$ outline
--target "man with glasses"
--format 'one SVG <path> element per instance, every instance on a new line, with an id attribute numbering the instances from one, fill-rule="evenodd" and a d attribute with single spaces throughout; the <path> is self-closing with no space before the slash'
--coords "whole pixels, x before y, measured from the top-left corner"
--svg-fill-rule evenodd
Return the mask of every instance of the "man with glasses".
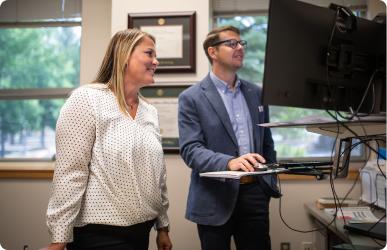
<path id="1" fill-rule="evenodd" d="M 232 179 L 200 177 L 198 173 L 221 171 L 254 171 L 253 165 L 258 167 L 258 162 L 267 163 L 277 162 L 270 130 L 256 125 L 269 122 L 268 107 L 260 105 L 261 89 L 258 85 L 239 79 L 235 72 L 242 67 L 247 43 L 239 38 L 239 29 L 229 26 L 213 29 L 207 36 L 203 44 L 205 52 L 212 66 L 212 70 L 204 79 L 180 94 L 178 119 L 179 123 L 179 138 L 181 155 L 187 165 L 192 169 L 186 214 L 186 219 L 196 222 L 203 250 L 221 250 L 230 249 L 231 236 L 233 236 L 237 249 L 271 249 L 269 230 L 269 203 L 271 196 L 276 198 L 280 196 L 276 183 L 276 176 L 272 175 L 248 177 L 243 177 L 239 180 Z"/>

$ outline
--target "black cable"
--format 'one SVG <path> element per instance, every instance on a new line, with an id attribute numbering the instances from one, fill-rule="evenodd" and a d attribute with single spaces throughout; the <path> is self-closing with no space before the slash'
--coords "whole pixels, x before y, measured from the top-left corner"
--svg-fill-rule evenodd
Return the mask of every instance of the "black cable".
<path id="1" fill-rule="evenodd" d="M 330 173 L 330 182 L 335 204 L 335 212 L 333 220 L 327 225 L 321 228 L 307 231 L 303 231 L 294 229 L 287 224 L 284 220 L 282 216 L 282 199 L 280 195 L 279 199 L 279 214 L 281 219 L 286 226 L 290 229 L 297 232 L 303 233 L 307 233 L 322 230 L 326 228 L 334 222 L 336 223 L 336 219 L 338 211 L 338 208 L 336 200 L 337 199 L 341 213 L 343 214 L 341 207 L 343 203 L 348 196 L 356 185 L 357 179 L 360 173 L 357 176 L 353 185 L 341 203 L 335 190 L 333 181 L 332 170 Z M 359 139 L 360 143 L 367 145 L 370 149 L 374 151 L 367 143 L 370 140 L 363 140 L 355 133 L 341 122 L 328 111 L 321 102 L 318 94 L 318 97 L 321 105 L 325 111 L 337 121 L 337 127 L 339 130 L 339 125 L 342 125 L 355 135 Z M 336 16 L 332 30 L 328 46 L 328 50 L 331 44 L 337 20 L 339 14 L 339 10 L 337 10 Z M 370 84 L 369 84 L 361 102 L 355 114 L 351 112 L 353 116 L 357 114 L 361 107 L 364 101 L 366 95 L 368 91 Z M 327 80 L 330 93 L 333 99 L 332 91 L 329 80 L 329 69 L 327 65 Z M 277 172 L 274 170 L 277 176 L 280 194 L 281 194 L 281 185 L 280 178 Z M 334 109 L 339 116 L 345 119 L 337 110 L 334 101 L 332 102 Z M 370 82 L 371 83 L 375 74 L 379 70 L 376 70 L 372 76 Z M 345 149 L 351 151 L 355 147 L 360 144 L 357 144 L 356 146 Z M 333 157 L 333 151 L 334 147 L 333 146 L 331 156 L 331 162 Z M 371 112 L 372 112 L 375 103 L 373 103 Z M 346 224 L 344 215 L 343 217 L 344 224 Z M 355 248 L 351 242 L 350 243 L 354 250 Z M 336 136 L 336 142 L 338 137 L 338 132 Z M 349 161 L 348 157 L 345 162 Z M 375 102 L 375 92 L 374 94 L 374 100 Z M 368 158 L 369 159 L 371 151 Z M 365 165 L 361 168 L 363 169 Z M 338 230 L 336 226 L 336 230 Z M 374 87 L 373 90 L 374 93 Z M 338 165 L 339 167 L 339 161 Z"/>
<path id="2" fill-rule="evenodd" d="M 384 68 L 385 68 L 385 66 L 375 70 L 370 79 L 367 89 L 357 110 L 354 114 L 351 111 L 352 115 L 351 119 L 357 114 L 361 107 L 364 101 L 369 88 L 376 73 Z M 336 108 L 335 102 L 334 102 L 333 98 L 332 91 L 329 79 L 329 67 L 327 64 L 326 69 L 327 82 L 328 84 L 329 92 L 332 98 L 332 102 L 336 115 L 338 114 L 341 118 L 346 119 L 346 117 L 344 117 L 340 114 Z M 363 141 L 357 134 L 341 122 L 328 111 L 325 107 L 321 101 L 319 97 L 319 92 L 321 91 L 318 91 L 318 99 L 321 105 L 325 111 L 339 123 L 347 129 L 353 134 L 361 141 Z M 329 47 L 331 46 L 334 32 L 335 31 L 336 23 L 338 19 L 339 13 L 339 8 L 338 8 L 336 13 L 335 20 L 334 20 L 331 34 L 328 45 L 328 51 L 327 55 L 329 52 Z M 375 150 L 371 148 L 377 155 L 381 155 L 377 152 L 375 152 Z M 370 148 L 369 144 L 365 144 L 366 146 Z M 382 156 L 382 159 L 383 157 L 386 161 L 386 158 Z M 375 97 L 374 100 L 375 102 Z"/>
<path id="3" fill-rule="evenodd" d="M 336 222 L 337 215 L 340 209 L 341 214 L 343 215 L 343 212 L 341 208 L 340 200 L 336 192 L 334 185 L 334 180 L 332 173 L 333 174 L 331 171 L 330 176 L 330 184 L 333 195 L 334 200 L 335 204 L 335 210 L 334 219 L 335 217 L 334 223 L 334 227 L 336 232 L 336 236 L 338 240 L 338 241 L 343 248 L 344 249 L 342 240 L 339 236 L 339 231 Z M 332 160 L 334 152 L 335 147 L 339 147 L 341 150 L 341 145 L 336 145 L 338 137 L 338 133 L 337 133 L 335 142 L 332 147 L 331 156 L 331 162 L 333 162 Z M 353 249 L 355 249 L 351 242 L 350 242 Z M 345 217 L 344 216 L 342 216 L 344 221 L 345 221 Z M 336 164 L 338 164 L 337 167 L 339 166 L 339 162 Z M 337 198 L 337 203 L 336 201 Z"/>
<path id="4" fill-rule="evenodd" d="M 372 75 L 368 84 L 366 90 L 360 103 L 357 109 L 354 113 L 352 111 L 351 114 L 353 115 L 345 117 L 345 119 L 350 120 L 357 115 L 359 111 L 362 106 L 369 89 L 369 88 L 371 85 L 372 84 L 373 88 L 373 103 L 371 109 L 368 113 L 368 115 L 372 112 L 375 104 L 376 99 L 375 98 L 375 94 L 374 83 L 372 83 L 372 82 L 374 77 L 376 73 L 384 68 L 383 66 L 382 68 L 376 69 Z M 367 116 L 366 114 L 365 116 Z"/>
<path id="5" fill-rule="evenodd" d="M 357 134 L 342 122 L 336 117 L 330 113 L 328 109 L 324 106 L 320 99 L 320 94 L 319 96 L 320 91 L 318 91 L 318 99 L 323 109 L 338 123 L 344 127 L 354 135 L 358 140 L 363 141 Z M 386 160 L 387 159 L 383 156 L 382 156 L 371 147 L 367 144 L 364 144 L 368 147 L 379 156 Z M 327 80 L 331 95 L 332 95 L 329 79 L 328 66 L 327 67 Z M 336 110 L 335 104 L 333 101 L 332 103 L 334 107 L 335 113 L 339 115 L 340 117 L 344 118 L 346 117 L 342 117 L 340 113 L 338 113 L 337 108 Z M 364 130 L 364 127 L 363 128 Z"/>
<path id="6" fill-rule="evenodd" d="M 351 116 L 347 117 L 342 116 L 336 107 L 333 96 L 332 90 L 329 79 L 329 67 L 327 64 L 326 69 L 327 80 L 329 92 L 332 98 L 332 101 L 333 107 L 335 111 L 340 117 L 344 119 L 351 120 L 353 117 L 357 115 L 359 111 L 362 106 L 368 92 L 370 86 L 373 85 L 373 102 L 372 107 L 368 114 L 369 115 L 373 110 L 376 101 L 375 94 L 374 84 L 372 82 L 375 75 L 378 71 L 382 70 L 386 66 L 376 69 L 372 75 L 368 84 L 366 90 L 360 103 L 356 111 L 354 113 L 353 111 L 351 107 L 350 106 Z M 328 53 L 326 54 L 329 54 L 329 47 L 331 46 L 335 29 L 336 23 L 338 19 L 339 13 L 339 9 L 337 9 L 336 16 L 333 25 L 328 45 Z"/>
<path id="7" fill-rule="evenodd" d="M 352 187 L 343 200 L 348 196 L 355 186 L 358 178 L 360 174 L 361 170 L 363 170 L 371 155 L 371 151 L 370 150 L 369 155 L 365 163 L 361 169 L 360 170 L 358 174 Z M 378 224 L 386 215 L 384 215 L 379 221 L 368 230 L 368 236 L 372 238 L 378 245 L 382 246 L 369 234 L 370 230 Z M 365 129 L 360 120 L 360 123 L 364 130 L 366 137 L 367 135 Z M 369 139 L 366 143 L 365 141 L 364 144 L 368 144 Z M 346 223 L 344 219 L 344 223 L 346 226 Z M 348 235 L 347 233 L 347 236 L 349 239 Z M 375 200 L 374 204 L 376 202 Z M 369 148 L 371 148 L 370 146 Z"/>
<path id="8" fill-rule="evenodd" d="M 348 196 L 352 191 L 356 185 L 358 179 L 360 175 L 361 170 L 360 172 L 359 170 L 359 173 L 358 173 L 352 186 L 348 192 L 347 193 L 343 200 L 343 201 L 340 205 L 340 210 L 341 210 L 344 223 L 345 226 L 347 224 L 344 218 L 344 215 L 341 209 L 343 203 Z M 368 157 L 366 161 L 361 169 L 362 171 L 366 165 L 366 163 L 369 159 L 371 155 L 371 152 L 370 152 Z M 349 233 L 347 229 L 345 232 L 345 233 L 348 239 L 349 239 Z M 352 246 L 354 250 L 355 249 L 351 241 L 350 242 L 351 246 Z"/>
<path id="9" fill-rule="evenodd" d="M 357 146 L 363 143 L 364 142 L 358 142 L 356 143 L 351 145 L 351 147 L 344 149 L 342 153 L 341 154 L 342 157 L 346 151 L 351 150 L 352 150 Z M 369 142 L 367 141 L 371 141 L 374 139 L 366 139 L 368 140 L 364 140 L 366 141 Z"/>
<path id="10" fill-rule="evenodd" d="M 281 195 L 279 198 L 279 214 L 281 219 L 286 226 L 290 229 L 296 232 L 303 233 L 309 233 L 311 232 L 323 230 L 323 229 L 328 228 L 329 224 L 330 226 L 336 218 L 336 213 L 333 220 L 327 225 L 321 228 L 317 229 L 315 229 L 307 231 L 303 231 L 295 229 L 294 229 L 287 224 L 284 220 L 282 216 L 281 207 Z M 280 178 L 278 174 L 275 170 L 272 170 L 276 173 L 278 182 L 279 190 L 280 195 L 281 193 L 281 185 Z"/>
<path id="11" fill-rule="evenodd" d="M 360 140 L 360 141 L 364 142 L 364 139 L 363 139 L 359 136 L 352 130 L 342 122 L 334 117 L 328 110 L 323 107 L 328 114 L 333 118 L 336 119 L 337 122 L 344 127 L 354 135 L 356 139 Z M 385 161 L 386 159 L 386 158 L 370 146 L 366 143 L 365 144 L 366 146 L 375 153 L 379 156 L 381 156 Z"/>
<path id="12" fill-rule="evenodd" d="M 355 135 L 356 139 L 357 139 L 363 142 L 364 140 L 359 136 L 351 129 L 329 112 L 329 111 L 324 105 L 321 101 L 319 97 L 319 91 L 317 95 L 317 99 L 319 100 L 321 106 L 337 123 L 341 125 L 349 131 L 354 135 Z M 385 157 L 381 155 L 377 152 L 371 147 L 368 144 L 364 144 L 368 147 L 375 153 L 379 156 L 381 156 L 385 161 L 386 159 Z M 336 114 L 339 114 L 341 117 L 340 113 L 337 113 L 336 108 L 335 109 Z M 333 106 L 335 107 L 335 105 L 333 101 Z M 328 81 L 328 85 L 330 86 L 329 83 L 329 79 Z M 327 77 L 328 79 L 328 76 Z M 364 130 L 364 127 L 363 128 Z"/>
<path id="13" fill-rule="evenodd" d="M 345 226 L 347 223 L 344 216 L 342 209 L 341 209 L 343 204 L 356 185 L 358 179 L 360 174 L 360 171 L 359 172 L 355 179 L 354 183 L 341 202 L 340 201 L 338 196 L 335 190 L 334 185 L 332 173 L 332 170 L 330 173 L 330 182 L 333 195 L 335 204 L 335 212 L 333 220 L 327 225 L 321 228 L 307 231 L 298 230 L 291 227 L 285 222 L 282 216 L 282 201 L 280 196 L 279 207 L 279 211 L 280 217 L 284 224 L 290 229 L 294 231 L 302 233 L 306 233 L 323 230 L 323 229 L 327 228 L 333 223 L 335 224 L 336 234 L 340 242 L 342 242 L 342 239 L 337 235 L 339 235 L 338 228 L 336 224 L 337 213 L 340 211 L 342 215 Z M 281 189 L 281 185 L 280 178 L 277 172 L 274 170 L 277 176 L 279 187 L 279 192 L 282 193 Z M 364 168 L 371 155 L 371 151 L 369 151 L 369 153 L 368 157 L 366 161 L 360 170 L 365 169 Z M 333 157 L 333 152 L 335 147 L 335 143 L 333 145 L 331 155 L 331 161 Z M 363 142 L 358 142 L 357 145 L 359 144 L 363 144 L 368 143 L 369 139 Z M 354 147 L 350 147 L 346 150 L 353 150 Z M 355 248 L 352 243 L 351 241 L 350 244 L 351 245 L 354 250 Z M 345 231 L 348 238 L 349 239 L 348 235 L 348 231 Z M 346 161 L 349 161 L 348 157 Z M 336 141 L 337 139 L 338 135 L 337 134 Z M 344 243 L 340 243 L 341 245 Z"/>

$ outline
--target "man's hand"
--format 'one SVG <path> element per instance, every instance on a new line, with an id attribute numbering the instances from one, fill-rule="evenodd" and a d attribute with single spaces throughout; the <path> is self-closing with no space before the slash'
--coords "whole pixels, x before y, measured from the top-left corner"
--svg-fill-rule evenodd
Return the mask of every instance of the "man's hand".
<path id="1" fill-rule="evenodd" d="M 158 248 L 158 250 L 171 250 L 172 248 L 172 244 L 171 242 L 167 231 L 158 231 L 158 232 L 157 236 L 156 241 Z"/>
<path id="2" fill-rule="evenodd" d="M 250 161 L 255 167 L 259 167 L 259 165 L 257 161 L 255 160 L 258 160 L 263 163 L 267 162 L 266 161 L 261 155 L 257 154 L 249 154 L 251 153 L 240 156 L 239 158 L 238 158 L 230 160 L 228 164 L 228 170 L 235 171 L 242 169 L 243 170 L 247 172 L 254 172 L 254 168 L 250 165 Z"/>
<path id="3" fill-rule="evenodd" d="M 53 243 L 49 246 L 38 250 L 64 250 L 66 247 L 67 243 Z"/>

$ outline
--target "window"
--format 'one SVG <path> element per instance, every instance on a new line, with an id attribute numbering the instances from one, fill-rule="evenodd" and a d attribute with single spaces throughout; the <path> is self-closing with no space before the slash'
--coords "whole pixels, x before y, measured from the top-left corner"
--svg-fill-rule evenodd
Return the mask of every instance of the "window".
<path id="1" fill-rule="evenodd" d="M 265 60 L 266 39 L 268 19 L 267 15 L 260 15 L 258 16 L 250 16 L 220 17 L 216 18 L 217 27 L 230 25 L 238 28 L 241 33 L 241 39 L 248 41 L 244 62 L 244 66 L 237 72 L 238 76 L 243 79 L 257 84 L 262 86 Z M 332 148 L 335 138 L 330 137 L 308 132 L 304 129 L 298 128 L 272 128 L 272 132 L 278 159 L 283 160 L 301 160 L 306 157 L 318 159 L 331 157 L 332 152 Z M 290 121 L 302 117 L 321 114 L 329 118 L 331 117 L 322 110 L 303 109 L 288 107 L 270 106 L 270 116 L 271 122 Z M 363 151 L 362 146 L 357 146 L 351 153 L 352 159 L 363 156 Z"/>
<path id="2" fill-rule="evenodd" d="M 29 160 L 33 159 L 50 160 L 55 156 L 55 127 L 59 112 L 70 92 L 79 85 L 79 73 L 81 26 L 80 1 L 71 0 L 54 4 L 47 0 L 38 0 L 33 6 L 27 1 L 21 1 L 18 5 L 12 4 L 12 1 L 5 1 L 0 8 L 0 16 L 4 13 L 19 13 L 16 17 L 4 15 L 0 20 L 0 160 Z M 25 9 L 29 7 L 29 14 L 23 16 L 22 13 L 26 13 Z M 65 2 L 71 11 L 67 11 Z"/>

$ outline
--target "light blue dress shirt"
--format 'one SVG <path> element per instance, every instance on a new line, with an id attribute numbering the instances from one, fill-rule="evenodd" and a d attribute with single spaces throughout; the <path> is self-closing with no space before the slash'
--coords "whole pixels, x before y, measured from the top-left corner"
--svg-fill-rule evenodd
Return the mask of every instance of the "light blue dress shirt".
<path id="1" fill-rule="evenodd" d="M 254 153 L 252 133 L 253 131 L 251 118 L 248 107 L 243 94 L 240 89 L 240 80 L 237 75 L 236 77 L 234 90 L 233 94 L 231 87 L 227 83 L 220 79 L 211 71 L 210 74 L 211 79 L 215 85 L 222 99 L 228 113 L 235 135 L 237 139 L 239 150 L 239 156 L 249 153 Z"/>

